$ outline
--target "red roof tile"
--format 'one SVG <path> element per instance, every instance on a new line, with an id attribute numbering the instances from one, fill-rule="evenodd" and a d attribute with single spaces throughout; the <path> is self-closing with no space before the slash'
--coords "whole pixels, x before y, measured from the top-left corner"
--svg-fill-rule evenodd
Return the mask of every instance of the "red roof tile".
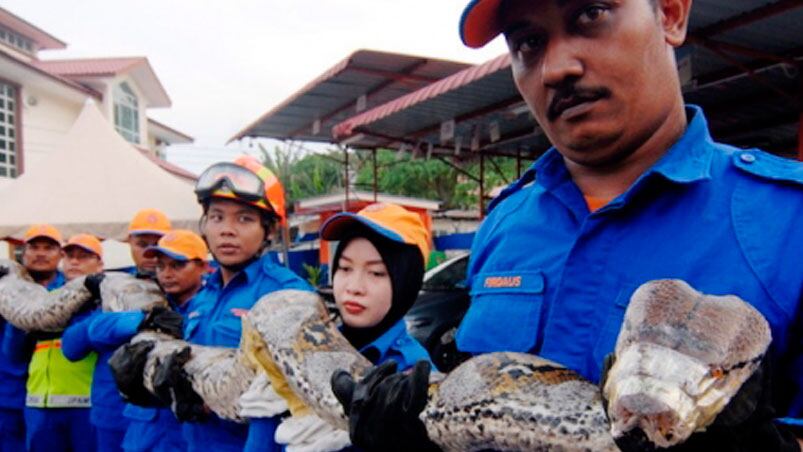
<path id="1" fill-rule="evenodd" d="M 119 74 L 140 63 L 147 62 L 146 57 L 122 57 L 120 58 L 94 58 L 38 61 L 33 62 L 34 65 L 41 69 L 54 74 L 62 76 L 111 76 Z"/>

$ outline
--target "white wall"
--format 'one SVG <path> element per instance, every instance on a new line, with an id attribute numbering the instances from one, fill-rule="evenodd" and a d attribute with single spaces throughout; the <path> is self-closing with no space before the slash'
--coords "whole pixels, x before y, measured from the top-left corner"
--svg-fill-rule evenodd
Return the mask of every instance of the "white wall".
<path id="1" fill-rule="evenodd" d="M 23 86 L 21 92 L 24 164 L 26 170 L 30 170 L 40 163 L 50 154 L 57 151 L 59 144 L 63 139 L 80 113 L 82 107 L 81 103 L 64 99 L 30 86 Z"/>

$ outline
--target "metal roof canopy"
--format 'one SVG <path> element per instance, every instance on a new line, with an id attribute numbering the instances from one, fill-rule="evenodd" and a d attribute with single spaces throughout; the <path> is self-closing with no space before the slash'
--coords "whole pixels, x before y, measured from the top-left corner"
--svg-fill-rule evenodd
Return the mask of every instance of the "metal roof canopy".
<path id="1" fill-rule="evenodd" d="M 264 137 L 282 140 L 293 140 L 317 142 L 332 142 L 331 129 L 333 125 L 361 111 L 385 103 L 466 68 L 470 64 L 430 58 L 370 50 L 358 50 L 332 67 L 231 138 L 229 142 L 246 137 Z M 361 96 L 365 96 L 365 105 L 359 105 Z"/>
<path id="2" fill-rule="evenodd" d="M 799 96 L 803 96 L 803 78 L 800 73 L 803 50 L 803 0 L 781 0 L 766 4 L 753 0 L 696 0 L 693 5 L 687 43 L 679 53 L 689 52 L 691 56 L 692 78 L 684 89 L 686 101 L 703 105 L 716 139 L 742 146 L 760 146 L 783 155 L 792 155 L 803 109 Z M 489 155 L 538 156 L 550 146 L 548 141 L 528 112 L 513 83 L 507 56 L 503 55 L 484 64 L 467 69 L 417 91 L 353 117 L 336 125 L 332 134 L 342 143 L 358 149 L 397 148 L 405 146 L 425 152 L 431 149 L 434 154 L 456 155 L 455 139 L 441 143 L 441 123 L 455 119 L 454 136 L 461 137 L 461 158 L 478 155 L 470 151 L 472 138 L 479 137 L 479 153 Z M 499 141 L 491 142 L 489 130 L 499 126 Z M 803 138 L 797 155 L 803 160 Z"/>

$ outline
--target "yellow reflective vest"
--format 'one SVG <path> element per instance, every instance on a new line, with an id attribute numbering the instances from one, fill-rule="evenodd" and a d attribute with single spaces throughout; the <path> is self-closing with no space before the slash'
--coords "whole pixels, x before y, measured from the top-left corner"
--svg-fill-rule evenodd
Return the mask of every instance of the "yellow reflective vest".
<path id="1" fill-rule="evenodd" d="M 29 374 L 27 386 L 26 406 L 42 408 L 65 408 L 90 407 L 90 390 L 92 382 L 92 377 L 97 358 L 97 354 L 93 352 L 81 360 L 74 362 L 67 360 L 61 349 L 61 338 L 37 341 L 29 367 Z"/>

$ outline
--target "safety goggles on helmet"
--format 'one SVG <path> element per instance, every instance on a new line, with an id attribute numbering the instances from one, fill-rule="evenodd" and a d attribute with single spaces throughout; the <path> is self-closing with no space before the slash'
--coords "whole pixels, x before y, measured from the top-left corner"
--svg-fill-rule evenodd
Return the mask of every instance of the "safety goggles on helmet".
<path id="1" fill-rule="evenodd" d="M 265 189 L 263 180 L 253 172 L 239 165 L 232 163 L 223 162 L 211 166 L 199 176 L 195 189 L 199 202 L 204 202 L 214 195 L 217 190 L 228 190 L 239 199 L 251 202 L 256 202 L 265 199 Z"/>

